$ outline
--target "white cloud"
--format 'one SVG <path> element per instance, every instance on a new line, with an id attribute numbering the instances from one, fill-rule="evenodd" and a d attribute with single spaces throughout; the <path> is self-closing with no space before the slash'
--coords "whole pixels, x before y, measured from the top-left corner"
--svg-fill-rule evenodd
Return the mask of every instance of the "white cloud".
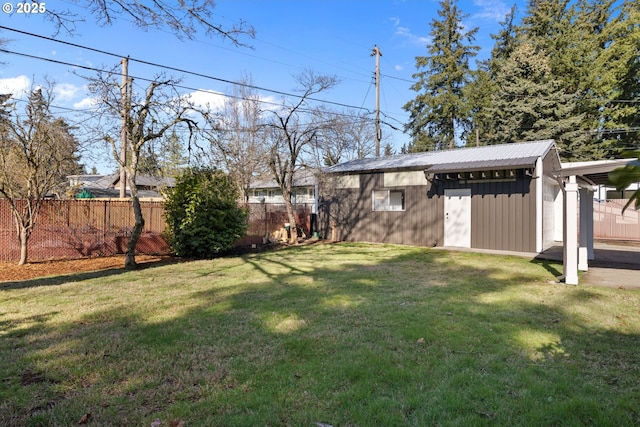
<path id="1" fill-rule="evenodd" d="M 205 109 L 214 112 L 222 110 L 227 99 L 229 99 L 224 93 L 202 89 L 186 95 L 185 96 L 189 101 L 193 103 L 196 108 Z M 276 110 L 282 106 L 275 97 L 269 96 L 265 97 L 259 96 L 258 100 L 261 102 L 260 109 L 264 111 L 269 110 Z"/>
<path id="2" fill-rule="evenodd" d="M 0 94 L 10 94 L 14 97 L 18 98 L 23 96 L 30 90 L 31 84 L 30 79 L 23 75 L 16 77 L 12 78 L 0 79 Z"/>
<path id="3" fill-rule="evenodd" d="M 73 106 L 74 109 L 85 109 L 92 108 L 98 104 L 97 98 L 93 98 L 87 97 L 78 102 L 74 103 Z"/>
<path id="4" fill-rule="evenodd" d="M 223 93 L 201 89 L 197 91 L 191 93 L 185 96 L 198 108 L 205 108 L 214 111 L 221 110 L 224 105 L 225 99 L 226 98 Z"/>
<path id="5" fill-rule="evenodd" d="M 395 65 L 394 68 L 397 71 L 402 71 L 405 67 L 403 65 L 397 64 L 399 65 Z"/>
<path id="6" fill-rule="evenodd" d="M 78 93 L 83 90 L 83 88 L 69 83 L 59 83 L 61 84 L 56 84 L 54 88 L 54 92 L 57 98 L 61 100 L 70 100 L 74 98 Z"/>
<path id="7" fill-rule="evenodd" d="M 395 34 L 404 38 L 408 40 L 410 43 L 422 46 L 427 45 L 430 41 L 429 37 L 418 36 L 412 33 L 408 27 L 404 27 L 400 25 L 400 19 L 396 17 L 393 17 L 388 19 L 393 22 L 393 26 L 395 27 Z"/>
<path id="8" fill-rule="evenodd" d="M 485 20 L 497 22 L 501 22 L 510 10 L 510 6 L 501 0 L 475 0 L 474 3 L 479 9 L 471 18 L 473 20 Z"/>

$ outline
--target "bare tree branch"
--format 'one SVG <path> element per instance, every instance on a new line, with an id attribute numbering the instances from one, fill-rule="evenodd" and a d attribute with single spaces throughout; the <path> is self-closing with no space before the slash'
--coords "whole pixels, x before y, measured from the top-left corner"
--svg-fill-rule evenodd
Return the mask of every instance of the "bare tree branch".
<path id="1" fill-rule="evenodd" d="M 255 37 L 255 29 L 242 20 L 232 26 L 226 26 L 216 22 L 213 12 L 215 5 L 214 0 L 180 0 L 176 1 L 156 0 L 74 0 L 78 5 L 87 9 L 100 26 L 109 26 L 121 18 L 133 20 L 134 24 L 145 31 L 151 29 L 168 29 L 181 39 L 193 39 L 199 30 L 203 30 L 205 34 L 222 38 L 231 42 L 237 46 L 249 46 L 241 41 L 241 36 Z M 84 19 L 68 10 L 60 10 L 53 8 L 47 2 L 47 17 L 54 25 L 57 33 L 64 31 L 69 34 L 74 34 L 76 30 L 76 24 Z"/>

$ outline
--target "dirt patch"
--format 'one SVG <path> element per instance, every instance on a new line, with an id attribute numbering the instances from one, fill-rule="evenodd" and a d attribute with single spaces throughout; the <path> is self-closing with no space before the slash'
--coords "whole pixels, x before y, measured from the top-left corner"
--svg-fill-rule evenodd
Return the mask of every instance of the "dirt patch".
<path id="1" fill-rule="evenodd" d="M 20 281 L 43 277 L 102 270 L 116 268 L 123 268 L 124 264 L 124 256 L 113 256 L 111 257 L 100 257 L 69 260 L 61 260 L 39 261 L 20 266 L 16 263 L 0 262 L 0 282 L 11 281 Z M 154 263 L 169 262 L 173 259 L 168 256 L 137 255 L 135 261 L 143 267 Z"/>

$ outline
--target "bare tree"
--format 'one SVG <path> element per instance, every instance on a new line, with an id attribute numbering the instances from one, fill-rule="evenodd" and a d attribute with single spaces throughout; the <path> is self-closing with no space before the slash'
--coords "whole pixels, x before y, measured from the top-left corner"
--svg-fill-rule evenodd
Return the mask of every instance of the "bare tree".
<path id="1" fill-rule="evenodd" d="M 71 128 L 62 120 L 54 117 L 49 110 L 53 99 L 51 82 L 47 87 L 33 89 L 30 94 L 24 111 L 18 111 L 14 105 L 9 104 L 9 95 L 0 95 L 0 193 L 9 203 L 15 222 L 20 245 L 20 254 L 19 265 L 25 264 L 28 259 L 28 241 L 37 222 L 38 217 L 45 198 L 65 186 L 66 175 L 78 172 L 79 167 L 77 151 L 80 145 L 71 133 Z"/>
<path id="2" fill-rule="evenodd" d="M 281 110 L 273 111 L 274 118 L 269 125 L 269 154 L 268 158 L 269 168 L 282 193 L 291 229 L 290 243 L 297 243 L 297 223 L 293 209 L 292 200 L 294 175 L 301 168 L 304 150 L 313 146 L 320 135 L 325 124 L 313 109 L 306 108 L 314 95 L 334 87 L 339 82 L 335 76 L 317 75 L 313 71 L 307 70 L 295 77 L 299 85 L 301 94 L 296 102 L 291 104 L 284 104 Z"/>
<path id="3" fill-rule="evenodd" d="M 109 25 L 121 18 L 131 20 L 140 28 L 145 30 L 152 29 L 167 29 L 173 32 L 177 37 L 192 39 L 200 28 L 208 35 L 218 36 L 230 41 L 236 45 L 244 45 L 239 40 L 238 36 L 245 35 L 254 38 L 254 29 L 243 20 L 228 27 L 219 23 L 215 23 L 213 11 L 216 3 L 212 0 L 182 0 L 176 1 L 154 0 L 145 1 L 141 0 L 116 0 L 112 1 L 100 0 L 76 0 L 75 2 L 93 15 L 98 25 L 104 26 Z M 54 25 L 57 32 L 63 31 L 71 34 L 75 33 L 76 23 L 84 20 L 69 10 L 51 8 L 51 4 L 47 3 L 47 16 Z M 44 4 L 44 0 L 38 2 Z"/>
<path id="4" fill-rule="evenodd" d="M 89 89 L 97 99 L 101 110 L 99 124 L 95 131 L 101 135 L 111 148 L 114 159 L 125 171 L 134 211 L 135 223 L 127 247 L 125 258 L 125 268 L 136 268 L 135 249 L 144 225 L 136 183 L 141 154 L 144 147 L 153 141 L 161 138 L 169 131 L 180 125 L 186 126 L 191 135 L 197 125 L 188 115 L 192 110 L 190 102 L 175 91 L 176 80 L 158 76 L 150 82 L 144 94 L 131 93 L 128 108 L 122 108 L 120 86 L 114 77 L 116 73 L 99 73 L 97 77 L 90 79 Z M 121 158 L 122 146 L 121 138 L 115 138 L 111 135 L 120 133 L 119 124 L 125 122 L 126 138 L 124 142 L 127 155 L 127 160 Z"/>
<path id="5" fill-rule="evenodd" d="M 318 166 L 331 166 L 344 161 L 368 157 L 375 153 L 375 122 L 369 117 L 348 111 L 338 112 L 319 108 L 317 112 L 323 122 L 322 132 L 314 145 L 314 155 Z"/>
<path id="6" fill-rule="evenodd" d="M 264 144 L 264 121 L 258 94 L 250 88 L 252 85 L 251 76 L 245 76 L 242 80 L 240 85 L 235 85 L 231 96 L 226 98 L 223 109 L 218 112 L 207 112 L 205 116 L 209 128 L 206 133 L 211 145 L 211 153 L 216 164 L 222 165 L 239 187 L 245 201 L 248 201 L 250 187 L 252 182 L 267 169 L 266 164 L 267 150 Z"/>

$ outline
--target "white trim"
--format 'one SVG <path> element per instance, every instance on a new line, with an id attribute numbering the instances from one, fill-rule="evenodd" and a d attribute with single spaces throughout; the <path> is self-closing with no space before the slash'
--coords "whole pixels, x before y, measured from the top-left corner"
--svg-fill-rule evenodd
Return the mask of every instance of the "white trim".
<path id="1" fill-rule="evenodd" d="M 543 250 L 543 221 L 544 207 L 543 168 L 543 162 L 542 157 L 538 157 L 535 168 L 536 172 L 535 180 L 536 184 L 536 252 L 540 254 Z"/>
<path id="2" fill-rule="evenodd" d="M 578 226 L 577 222 L 578 208 L 578 185 L 576 181 L 576 175 L 569 176 L 569 182 L 565 184 L 564 223 L 564 264 L 563 268 L 564 272 L 564 279 L 566 284 L 574 285 L 578 285 Z"/>

